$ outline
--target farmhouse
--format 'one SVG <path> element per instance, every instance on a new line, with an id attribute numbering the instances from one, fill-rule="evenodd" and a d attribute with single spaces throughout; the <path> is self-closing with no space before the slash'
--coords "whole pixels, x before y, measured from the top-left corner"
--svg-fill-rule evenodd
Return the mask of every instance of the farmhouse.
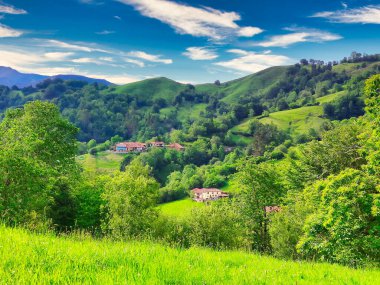
<path id="1" fill-rule="evenodd" d="M 146 150 L 146 146 L 147 147 L 145 143 L 133 142 L 123 142 L 115 145 L 114 150 L 115 152 L 120 153 L 138 152 L 142 152 Z"/>
<path id="2" fill-rule="evenodd" d="M 269 213 L 278 212 L 282 209 L 278 206 L 265 206 L 265 213 Z"/>
<path id="3" fill-rule="evenodd" d="M 165 145 L 165 143 L 163 142 L 150 142 L 149 145 L 151 147 L 164 147 Z"/>
<path id="4" fill-rule="evenodd" d="M 212 200 L 216 200 L 222 198 L 226 198 L 229 196 L 228 193 L 227 193 L 215 188 L 196 188 L 192 190 L 193 198 L 194 201 L 201 202 Z"/>
<path id="5" fill-rule="evenodd" d="M 177 143 L 175 143 L 167 145 L 168 148 L 174 149 L 179 151 L 183 151 L 185 148 L 181 145 Z"/>

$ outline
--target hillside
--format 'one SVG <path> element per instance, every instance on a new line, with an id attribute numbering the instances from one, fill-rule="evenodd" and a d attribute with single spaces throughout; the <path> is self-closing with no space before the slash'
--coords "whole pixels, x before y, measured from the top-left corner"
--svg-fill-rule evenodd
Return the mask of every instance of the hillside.
<path id="1" fill-rule="evenodd" d="M 186 88 L 186 85 L 182 84 L 170 79 L 162 77 L 157 78 L 148 79 L 141 81 L 120 86 L 115 88 L 115 92 L 122 94 L 127 94 L 132 96 L 136 96 L 142 99 L 151 99 L 149 100 L 160 99 L 173 100 L 176 95 L 177 95 Z"/>
<path id="2" fill-rule="evenodd" d="M 333 101 L 347 94 L 344 90 L 336 93 L 331 94 L 317 98 L 316 101 L 321 105 L 313 106 L 307 106 L 299 108 L 288 110 L 270 113 L 268 117 L 258 119 L 263 123 L 268 124 L 274 124 L 280 129 L 285 131 L 289 129 L 291 133 L 295 134 L 306 133 L 312 128 L 318 130 L 324 122 L 328 121 L 328 119 L 323 117 L 323 104 Z M 248 128 L 249 124 L 253 119 L 249 119 L 236 126 L 232 130 L 235 135 L 243 134 L 248 132 Z"/>
<path id="3" fill-rule="evenodd" d="M 356 270 L 336 265 L 299 262 L 283 261 L 268 257 L 233 251 L 218 252 L 205 249 L 195 249 L 183 250 L 159 245 L 148 242 L 136 242 L 120 243 L 108 241 L 97 241 L 81 235 L 58 238 L 50 234 L 31 234 L 24 230 L 10 229 L 0 225 L 0 284 L 12 284 L 16 279 L 19 284 L 30 283 L 49 284 L 53 283 L 80 284 L 199 284 L 375 284 L 380 282 L 380 272 L 375 270 Z"/>
<path id="4" fill-rule="evenodd" d="M 146 141 L 156 137 L 169 141 L 169 133 L 173 130 L 180 130 L 186 141 L 194 141 L 200 136 L 210 138 L 217 135 L 227 146 L 248 145 L 251 141 L 248 137 L 240 136 L 236 133 L 244 130 L 244 126 L 253 118 L 266 117 L 260 120 L 264 123 L 273 123 L 281 129 L 286 130 L 290 126 L 294 133 L 300 133 L 307 129 L 306 125 L 312 126 L 317 132 L 319 127 L 326 119 L 323 115 L 323 104 L 339 98 L 333 95 L 344 90 L 347 96 L 360 98 L 364 80 L 372 74 L 378 73 L 380 69 L 380 61 L 367 62 L 363 59 L 360 63 L 343 63 L 335 65 L 313 64 L 272 67 L 249 76 L 223 83 L 195 85 L 179 83 L 164 77 L 149 79 L 121 86 L 110 86 L 91 84 L 83 78 L 63 77 L 66 81 L 59 78 L 17 91 L 0 86 L 0 116 L 7 108 L 18 107 L 30 101 L 39 100 L 48 100 L 58 105 L 63 115 L 81 129 L 79 140 L 86 141 L 94 139 L 98 142 L 103 142 L 117 135 L 129 140 Z M 357 115 L 348 112 L 341 119 Z M 232 132 L 227 139 L 228 129 Z"/>

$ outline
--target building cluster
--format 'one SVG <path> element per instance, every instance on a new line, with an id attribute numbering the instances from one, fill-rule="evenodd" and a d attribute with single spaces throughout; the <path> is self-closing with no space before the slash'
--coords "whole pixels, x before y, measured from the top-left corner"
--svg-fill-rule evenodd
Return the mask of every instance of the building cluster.
<path id="1" fill-rule="evenodd" d="M 177 143 L 174 143 L 166 145 L 164 142 L 151 142 L 147 143 L 133 142 L 120 142 L 122 143 L 118 143 L 113 147 L 113 151 L 117 153 L 121 153 L 140 152 L 144 152 L 148 150 L 150 148 L 156 148 L 154 147 L 161 148 L 165 148 L 174 149 L 179 151 L 183 151 L 185 148 L 181 145 Z"/>
<path id="2" fill-rule="evenodd" d="M 196 188 L 192 190 L 192 196 L 194 201 L 198 202 L 202 202 L 216 200 L 223 198 L 228 198 L 229 196 L 229 194 L 220 190 L 221 189 L 211 188 Z"/>

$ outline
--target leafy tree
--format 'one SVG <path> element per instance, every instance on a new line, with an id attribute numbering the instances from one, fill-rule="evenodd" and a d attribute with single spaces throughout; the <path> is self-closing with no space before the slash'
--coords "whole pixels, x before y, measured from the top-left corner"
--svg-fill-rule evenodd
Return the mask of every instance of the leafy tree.
<path id="1" fill-rule="evenodd" d="M 105 191 L 103 195 L 108 212 L 106 220 L 103 223 L 103 229 L 113 237 L 118 239 L 122 239 L 142 236 L 148 232 L 157 217 L 156 203 L 158 198 L 158 193 L 159 185 L 154 179 L 150 178 L 149 168 L 136 161 L 132 163 L 126 168 L 125 172 L 116 173 L 105 186 Z"/>
<path id="2" fill-rule="evenodd" d="M 190 245 L 209 247 L 217 249 L 225 249 L 240 248 L 244 246 L 244 229 L 241 224 L 238 211 L 232 206 L 222 202 L 213 203 L 205 207 L 194 208 L 188 222 L 191 230 L 188 234 Z"/>
<path id="3" fill-rule="evenodd" d="M 268 222 L 268 217 L 264 208 L 267 206 L 279 205 L 281 197 L 284 195 L 284 188 L 281 181 L 281 176 L 275 166 L 269 162 L 265 163 L 257 164 L 251 161 L 243 161 L 239 167 L 236 180 L 239 184 L 241 193 L 239 197 L 239 207 L 247 232 L 247 239 L 250 241 L 252 249 L 261 252 L 270 252 L 270 241 L 267 224 Z"/>
<path id="4" fill-rule="evenodd" d="M 300 252 L 307 258 L 341 263 L 353 266 L 361 265 L 368 262 L 375 262 L 379 263 L 380 257 L 379 246 L 380 248 L 380 241 L 378 238 L 380 234 L 380 215 L 379 211 L 374 211 L 375 203 L 379 203 L 378 199 L 379 195 L 375 180 L 359 170 L 347 169 L 336 176 L 332 176 L 320 185 L 318 190 L 321 196 L 321 203 L 317 205 L 316 212 L 307 219 L 304 230 L 305 232 L 298 245 Z"/>
<path id="5" fill-rule="evenodd" d="M 58 186 L 63 177 L 74 180 L 78 170 L 75 160 L 75 156 L 77 152 L 76 136 L 78 129 L 61 117 L 58 108 L 52 103 L 36 101 L 27 104 L 21 109 L 9 110 L 0 126 L 0 212 L 3 220 L 12 223 L 37 223 L 44 222 L 48 218 L 46 214 L 51 205 L 54 209 L 54 203 L 59 201 L 58 197 L 62 198 L 67 188 Z M 57 199 L 51 204 L 53 192 Z"/>

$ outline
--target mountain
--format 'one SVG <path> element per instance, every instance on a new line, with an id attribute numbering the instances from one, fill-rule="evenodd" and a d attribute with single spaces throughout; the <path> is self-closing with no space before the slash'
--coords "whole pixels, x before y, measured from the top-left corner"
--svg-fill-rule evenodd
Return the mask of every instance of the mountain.
<path id="1" fill-rule="evenodd" d="M 0 85 L 9 86 L 7 87 L 17 86 L 21 88 L 32 85 L 33 86 L 47 78 L 49 76 L 45 76 L 36 74 L 31 74 L 21 73 L 11 68 L 7 67 L 0 67 Z"/>
<path id="2" fill-rule="evenodd" d="M 85 81 L 89 83 L 93 83 L 95 82 L 103 84 L 108 86 L 112 84 L 106 80 L 102 79 L 96 79 L 78 75 L 64 75 L 46 76 L 37 74 L 33 74 L 21 73 L 9 67 L 0 66 L 0 85 L 8 86 L 9 87 L 16 86 L 22 88 L 29 86 L 34 86 L 40 82 L 46 79 L 51 78 L 59 78 L 63 80 L 76 80 Z"/>

